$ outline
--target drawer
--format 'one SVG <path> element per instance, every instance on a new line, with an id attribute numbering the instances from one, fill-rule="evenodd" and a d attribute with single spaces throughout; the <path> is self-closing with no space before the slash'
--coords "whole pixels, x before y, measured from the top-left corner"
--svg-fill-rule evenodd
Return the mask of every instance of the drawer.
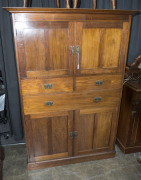
<path id="1" fill-rule="evenodd" d="M 49 93 L 58 92 L 73 92 L 73 78 L 71 77 L 67 77 L 69 78 L 60 78 L 44 79 L 27 79 L 21 80 L 21 84 L 22 94 L 25 95 L 30 94 L 28 95 L 33 94 Z"/>
<path id="2" fill-rule="evenodd" d="M 76 91 L 83 91 L 92 90 L 113 89 L 120 89 L 122 86 L 122 75 L 104 75 L 100 76 L 94 76 L 76 77 Z"/>
<path id="3" fill-rule="evenodd" d="M 66 110 L 74 110 L 88 108 L 95 108 L 113 106 L 111 107 L 118 106 L 120 102 L 120 97 L 121 91 L 119 90 L 111 91 L 113 90 L 110 91 L 103 91 L 93 92 L 93 91 L 86 93 L 80 93 L 52 94 L 33 95 L 31 96 L 27 95 L 23 96 L 23 100 L 24 114 L 32 114 L 45 113 Z"/>

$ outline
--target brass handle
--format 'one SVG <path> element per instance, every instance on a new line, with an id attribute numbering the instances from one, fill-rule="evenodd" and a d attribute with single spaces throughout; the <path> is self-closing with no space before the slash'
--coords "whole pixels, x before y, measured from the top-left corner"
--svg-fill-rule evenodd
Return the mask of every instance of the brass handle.
<path id="1" fill-rule="evenodd" d="M 76 130 L 74 133 L 74 138 L 77 138 L 78 136 L 78 132 Z"/>
<path id="2" fill-rule="evenodd" d="M 74 46 L 71 46 L 71 55 L 74 55 Z"/>
<path id="3" fill-rule="evenodd" d="M 70 132 L 70 138 L 73 139 L 73 132 Z"/>
<path id="4" fill-rule="evenodd" d="M 44 84 L 45 89 L 52 89 L 52 84 Z"/>
<path id="5" fill-rule="evenodd" d="M 96 85 L 98 86 L 102 86 L 103 84 L 103 80 L 98 80 L 100 81 L 96 81 Z"/>
<path id="6" fill-rule="evenodd" d="M 78 60 L 77 69 L 79 70 L 80 67 L 79 62 L 80 50 L 80 46 L 78 44 L 76 47 L 76 52 L 78 56 Z"/>
<path id="7" fill-rule="evenodd" d="M 49 101 L 45 102 L 45 105 L 48 106 L 53 106 L 53 101 Z"/>
<path id="8" fill-rule="evenodd" d="M 102 101 L 102 97 L 95 97 L 94 100 L 96 102 L 101 102 Z"/>

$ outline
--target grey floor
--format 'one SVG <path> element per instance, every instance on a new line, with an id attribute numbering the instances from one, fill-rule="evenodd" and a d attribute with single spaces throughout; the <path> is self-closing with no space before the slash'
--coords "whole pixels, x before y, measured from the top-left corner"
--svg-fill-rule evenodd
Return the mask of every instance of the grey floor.
<path id="1" fill-rule="evenodd" d="M 25 145 L 16 145 L 18 146 L 13 146 L 5 147 L 5 159 L 3 163 L 3 180 L 141 180 L 141 164 L 138 163 L 136 159 L 137 159 L 138 154 L 136 154 L 124 155 L 117 147 L 117 153 L 115 158 L 110 159 L 102 160 L 87 162 L 76 164 L 57 167 L 43 169 L 39 170 L 35 170 L 29 171 L 26 168 L 26 154 Z"/>

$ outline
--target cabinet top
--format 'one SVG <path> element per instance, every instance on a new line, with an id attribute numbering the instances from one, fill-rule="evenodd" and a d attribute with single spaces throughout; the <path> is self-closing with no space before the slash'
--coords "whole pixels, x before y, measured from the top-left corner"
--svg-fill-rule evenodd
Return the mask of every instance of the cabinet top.
<path id="1" fill-rule="evenodd" d="M 135 11 L 121 10 L 105 10 L 95 9 L 97 10 L 89 9 L 74 9 L 58 8 L 54 9 L 56 8 L 21 8 L 17 7 L 19 8 L 13 7 L 5 7 L 3 8 L 9 12 L 14 13 L 68 13 L 85 14 L 106 14 L 123 15 L 133 15 L 139 13 L 139 11 Z"/>

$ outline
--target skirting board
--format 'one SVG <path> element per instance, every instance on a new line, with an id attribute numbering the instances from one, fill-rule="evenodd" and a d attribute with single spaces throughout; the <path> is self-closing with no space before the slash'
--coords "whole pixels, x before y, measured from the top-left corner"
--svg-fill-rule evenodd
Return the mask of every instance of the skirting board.
<path id="1" fill-rule="evenodd" d="M 115 157 L 115 152 L 113 149 L 113 151 L 98 153 L 87 155 L 80 156 L 74 157 L 65 158 L 61 159 L 46 161 L 35 162 L 29 163 L 28 164 L 28 170 L 38 169 L 42 168 L 46 168 L 51 167 L 64 165 L 77 163 L 89 161 L 104 159 L 111 158 Z"/>
<path id="2" fill-rule="evenodd" d="M 126 154 L 134 153 L 141 152 L 141 146 L 128 147 L 124 147 L 120 140 L 117 138 L 116 143 L 123 153 Z"/>

